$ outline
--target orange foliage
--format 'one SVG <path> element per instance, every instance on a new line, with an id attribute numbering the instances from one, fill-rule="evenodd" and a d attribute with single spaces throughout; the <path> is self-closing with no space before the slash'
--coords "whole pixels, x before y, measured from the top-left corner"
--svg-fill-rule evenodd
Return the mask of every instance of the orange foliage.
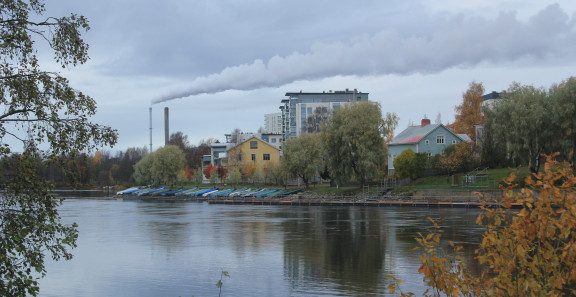
<path id="1" fill-rule="evenodd" d="M 204 173 L 205 177 L 209 179 L 211 175 L 212 169 L 216 167 L 211 164 L 209 165 L 204 169 Z"/>
<path id="2" fill-rule="evenodd" d="M 440 245 L 441 233 L 439 226 L 440 221 L 432 221 L 436 230 L 417 239 L 423 252 L 420 258 L 422 265 L 419 270 L 429 288 L 424 296 L 576 296 L 576 180 L 573 166 L 554 161 L 553 156 L 546 156 L 545 171 L 526 178 L 527 189 L 515 190 L 510 186 L 504 189 L 502 199 L 492 200 L 485 198 L 481 214 L 475 223 L 486 228 L 481 245 L 477 251 L 477 259 L 486 269 L 481 276 L 475 276 L 468 270 L 464 260 L 457 252 L 462 248 L 450 242 L 452 252 L 445 251 Z M 394 293 L 399 287 L 399 281 L 394 278 L 389 290 Z M 509 210 L 514 204 L 522 207 L 517 213 Z M 513 184 L 515 177 L 511 176 L 506 181 L 509 185 Z M 413 296 L 413 293 L 402 293 L 401 296 Z"/>
<path id="3" fill-rule="evenodd" d="M 194 169 L 187 166 L 184 169 L 184 174 L 187 180 L 190 181 L 193 179 L 194 171 Z"/>
<path id="4" fill-rule="evenodd" d="M 100 151 L 96 151 L 93 158 L 93 164 L 98 164 L 100 162 L 101 158 L 101 153 Z"/>
<path id="5" fill-rule="evenodd" d="M 468 135 L 475 142 L 475 125 L 479 123 L 482 119 L 481 107 L 483 99 L 484 88 L 482 83 L 471 82 L 469 85 L 469 89 L 462 95 L 463 101 L 461 105 L 455 107 L 456 114 L 456 120 L 454 123 L 454 129 L 455 133 Z"/>
<path id="6" fill-rule="evenodd" d="M 244 178 L 249 179 L 253 177 L 256 171 L 256 164 L 253 162 L 249 162 L 251 163 L 246 163 L 242 168 L 242 174 Z"/>

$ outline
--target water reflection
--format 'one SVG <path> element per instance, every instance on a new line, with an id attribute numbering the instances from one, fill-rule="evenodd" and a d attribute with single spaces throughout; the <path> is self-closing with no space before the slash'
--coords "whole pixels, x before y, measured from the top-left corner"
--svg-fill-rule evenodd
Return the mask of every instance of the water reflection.
<path id="1" fill-rule="evenodd" d="M 386 296 L 388 280 L 384 275 L 393 274 L 406 281 L 404 288 L 416 292 L 423 292 L 422 278 L 417 273 L 419 252 L 413 250 L 415 243 L 414 238 L 431 226 L 426 217 L 444 218 L 445 238 L 465 246 L 463 256 L 471 263 L 482 232 L 474 223 L 478 211 L 467 209 L 349 207 L 302 207 L 209 205 L 205 203 L 162 203 L 76 199 L 65 202 L 61 213 L 65 220 L 78 222 L 80 226 L 79 246 L 74 252 L 74 261 L 48 264 L 48 277 L 41 282 L 41 296 L 79 296 L 111 296 L 214 296 L 218 293 L 214 285 L 219 278 L 221 269 L 229 271 L 232 277 L 224 281 L 223 296 Z"/>
<path id="2" fill-rule="evenodd" d="M 290 220 L 282 223 L 286 234 L 284 241 L 284 252 L 285 272 L 289 277 L 292 287 L 309 286 L 319 282 L 332 282 L 338 291 L 349 292 L 364 296 L 385 294 L 387 281 L 385 275 L 392 274 L 406 278 L 405 267 L 419 267 L 418 253 L 413 251 L 415 245 L 414 238 L 419 232 L 424 233 L 431 223 L 425 219 L 429 216 L 439 217 L 448 216 L 447 221 L 443 225 L 452 241 L 464 243 L 468 248 L 464 257 L 473 262 L 473 250 L 478 244 L 478 240 L 469 240 L 468 236 L 471 231 L 475 236 L 479 230 L 472 224 L 478 212 L 469 210 L 419 209 L 353 207 L 349 208 L 313 208 L 304 210 L 296 208 L 287 209 L 281 215 L 288 218 L 297 216 L 298 220 Z M 407 280 L 417 284 L 420 277 L 412 273 Z M 473 229 L 462 233 L 449 231 L 464 228 Z"/>

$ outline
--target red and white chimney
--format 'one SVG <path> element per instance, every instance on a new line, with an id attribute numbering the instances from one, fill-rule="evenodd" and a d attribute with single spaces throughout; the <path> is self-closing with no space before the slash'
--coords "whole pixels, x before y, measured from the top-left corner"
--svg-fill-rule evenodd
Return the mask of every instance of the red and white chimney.
<path id="1" fill-rule="evenodd" d="M 424 127 L 431 124 L 431 123 L 430 119 L 422 119 L 421 122 L 421 127 Z"/>

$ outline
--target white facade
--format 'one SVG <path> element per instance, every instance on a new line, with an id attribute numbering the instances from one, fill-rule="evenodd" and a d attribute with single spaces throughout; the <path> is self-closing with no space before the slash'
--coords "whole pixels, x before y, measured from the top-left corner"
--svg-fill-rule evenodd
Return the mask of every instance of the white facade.
<path id="1" fill-rule="evenodd" d="M 287 98 L 281 100 L 282 105 L 280 107 L 282 114 L 282 133 L 285 140 L 300 135 L 302 132 L 307 130 L 306 124 L 309 116 L 314 114 L 317 107 L 325 107 L 332 110 L 338 105 L 329 103 L 337 103 L 341 104 L 349 102 L 364 101 L 368 101 L 368 93 L 364 93 L 355 89 L 351 90 L 347 89 L 344 91 L 332 91 L 319 93 L 299 92 L 290 92 L 286 93 Z"/>
<path id="2" fill-rule="evenodd" d="M 264 115 L 265 119 L 264 129 L 265 133 L 274 134 L 281 134 L 282 132 L 282 113 L 278 112 L 280 113 L 274 113 L 266 114 Z"/>
<path id="3" fill-rule="evenodd" d="M 283 136 L 282 134 L 272 133 L 262 133 L 259 138 L 271 145 L 279 149 L 281 149 L 281 145 L 283 140 Z"/>

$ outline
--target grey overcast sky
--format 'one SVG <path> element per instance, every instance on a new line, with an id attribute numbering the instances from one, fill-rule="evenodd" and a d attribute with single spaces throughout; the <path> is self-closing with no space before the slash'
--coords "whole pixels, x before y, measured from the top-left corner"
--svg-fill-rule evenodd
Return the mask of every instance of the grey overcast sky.
<path id="1" fill-rule="evenodd" d="M 164 144 L 163 107 L 170 107 L 170 132 L 182 131 L 193 145 L 206 138 L 224 139 L 224 134 L 238 128 L 245 132 L 255 132 L 264 124 L 264 114 L 277 112 L 286 92 L 319 92 L 331 90 L 355 89 L 369 93 L 370 100 L 380 102 L 383 112 L 394 112 L 401 118 L 396 135 L 413 122 L 418 123 L 425 114 L 434 121 L 440 115 L 443 124 L 454 122 L 454 107 L 462 102 L 462 95 L 471 81 L 482 82 L 487 92 L 505 90 L 513 82 L 546 87 L 576 75 L 576 1 L 522 0 L 507 1 L 487 0 L 367 0 L 355 1 L 333 0 L 231 0 L 189 1 L 177 0 L 155 1 L 129 0 L 48 0 L 46 16 L 63 16 L 73 12 L 88 17 L 91 28 L 84 36 L 90 47 L 90 61 L 83 66 L 59 71 L 78 89 L 92 96 L 98 103 L 99 111 L 94 120 L 119 130 L 119 142 L 113 150 L 149 146 L 149 107 L 152 107 L 153 148 L 157 149 Z"/>

